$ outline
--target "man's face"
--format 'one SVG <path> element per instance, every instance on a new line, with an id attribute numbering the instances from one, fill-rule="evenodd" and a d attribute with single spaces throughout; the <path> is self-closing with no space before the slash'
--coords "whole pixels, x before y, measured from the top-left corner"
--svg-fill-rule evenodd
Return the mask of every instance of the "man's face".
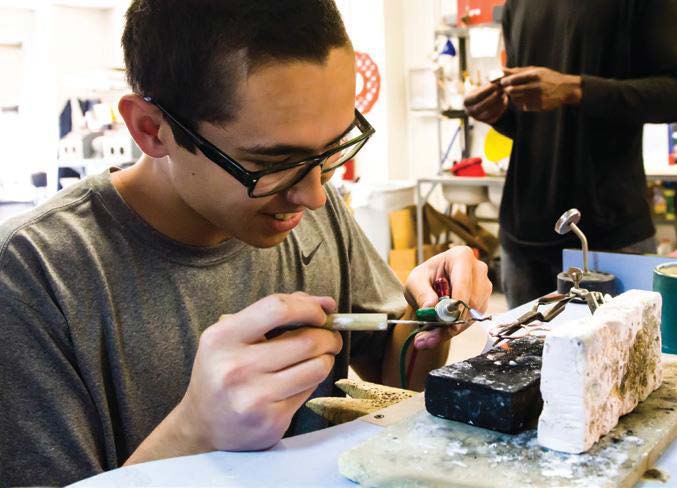
<path id="1" fill-rule="evenodd" d="M 332 50 L 324 65 L 303 61 L 267 64 L 257 69 L 238 87 L 237 95 L 238 111 L 234 121 L 221 126 L 205 123 L 200 125 L 199 132 L 207 139 L 251 171 L 272 168 L 277 164 L 297 161 L 323 152 L 353 123 L 355 90 L 354 55 L 350 48 L 337 48 Z M 244 186 L 198 151 L 194 155 L 177 145 L 170 151 L 169 172 L 175 189 L 185 203 L 224 233 L 224 238 L 236 238 L 256 247 L 269 247 L 280 243 L 300 221 L 305 211 L 322 207 L 326 200 L 322 184 L 326 178 L 317 167 L 295 186 L 286 191 L 262 198 L 250 198 Z"/>

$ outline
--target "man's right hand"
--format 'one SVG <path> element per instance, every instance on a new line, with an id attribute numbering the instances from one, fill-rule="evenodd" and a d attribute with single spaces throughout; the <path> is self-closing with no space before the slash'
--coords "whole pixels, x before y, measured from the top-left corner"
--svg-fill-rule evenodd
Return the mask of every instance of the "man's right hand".
<path id="1" fill-rule="evenodd" d="M 279 441 L 288 427 L 294 414 L 332 370 L 335 356 L 342 349 L 342 338 L 338 332 L 313 327 L 301 328 L 286 332 L 270 340 L 265 338 L 266 333 L 282 325 L 300 323 L 319 326 L 326 321 L 326 315 L 335 309 L 333 298 L 309 296 L 303 292 L 289 295 L 278 294 L 266 297 L 235 314 L 224 316 L 203 332 L 198 347 L 189 385 L 182 401 L 139 447 L 125 464 L 132 464 L 166 457 L 218 450 L 254 450 L 267 448 Z"/>
<path id="2" fill-rule="evenodd" d="M 503 114 L 509 105 L 509 100 L 499 83 L 489 83 L 468 93 L 464 99 L 464 103 L 467 113 L 476 120 L 490 124 L 494 124 Z"/>

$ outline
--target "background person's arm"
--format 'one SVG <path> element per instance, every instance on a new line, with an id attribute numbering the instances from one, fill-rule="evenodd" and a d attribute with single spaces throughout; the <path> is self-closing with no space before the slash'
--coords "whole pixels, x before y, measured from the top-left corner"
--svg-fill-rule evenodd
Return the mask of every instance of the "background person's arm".
<path id="1" fill-rule="evenodd" d="M 677 20 L 677 0 L 654 0 L 642 3 L 633 27 L 639 38 L 633 40 L 633 61 L 640 63 L 637 77 L 630 79 L 615 79 L 583 74 L 579 76 L 561 73 L 542 67 L 524 67 L 508 69 L 506 77 L 501 80 L 503 88 L 510 98 L 511 106 L 522 111 L 548 111 L 566 105 L 579 106 L 582 113 L 591 117 L 639 124 L 677 121 L 677 31 L 675 27 Z"/>
<path id="2" fill-rule="evenodd" d="M 592 76 L 582 75 L 582 91 L 581 110 L 588 115 L 601 118 L 638 123 L 656 123 L 677 121 L 677 27 L 677 0 L 650 0 L 641 3 L 639 18 L 635 22 L 634 29 L 641 34 L 633 57 L 641 63 L 641 76 L 635 79 L 608 79 Z"/>

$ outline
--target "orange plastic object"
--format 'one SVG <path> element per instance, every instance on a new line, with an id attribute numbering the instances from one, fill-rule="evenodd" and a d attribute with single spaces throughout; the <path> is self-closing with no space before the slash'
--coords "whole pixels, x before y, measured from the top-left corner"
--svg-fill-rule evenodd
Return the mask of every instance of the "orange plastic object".
<path id="1" fill-rule="evenodd" d="M 465 24 L 468 25 L 475 25 L 491 23 L 493 20 L 493 7 L 496 6 L 504 5 L 505 0 L 457 0 L 457 9 L 459 21 L 459 25 Z"/>

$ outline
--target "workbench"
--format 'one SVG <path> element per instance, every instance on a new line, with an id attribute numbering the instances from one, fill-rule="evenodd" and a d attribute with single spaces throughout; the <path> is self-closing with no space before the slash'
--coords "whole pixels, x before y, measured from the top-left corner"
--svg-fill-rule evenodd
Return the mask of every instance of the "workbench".
<path id="1" fill-rule="evenodd" d="M 157 461 L 113 470 L 72 485 L 79 487 L 174 486 L 293 486 L 352 487 L 357 486 L 341 476 L 338 471 L 337 460 L 343 452 L 358 445 L 382 431 L 383 427 L 359 419 L 348 423 L 311 433 L 284 439 L 273 448 L 262 452 L 217 452 Z M 657 485 L 642 481 L 638 486 L 645 488 L 653 486 L 674 486 L 677 481 L 677 443 L 673 443 L 659 459 L 655 466 L 672 477 L 667 484 Z M 552 324 L 560 324 L 589 312 L 585 305 L 572 304 Z M 524 312 L 529 305 L 524 305 L 497 317 L 496 320 L 505 321 L 516 317 Z"/>
<path id="2" fill-rule="evenodd" d="M 672 165 L 672 166 L 657 168 L 659 169 L 653 167 L 645 169 L 646 177 L 648 181 L 654 181 L 658 180 L 660 181 L 677 182 L 677 165 Z"/>
<path id="3" fill-rule="evenodd" d="M 416 189 L 417 247 L 418 251 L 417 258 L 418 263 L 423 262 L 423 208 L 434 190 L 439 186 L 446 188 L 452 187 L 461 188 L 467 187 L 480 188 L 485 188 L 489 191 L 501 192 L 505 183 L 505 176 L 461 177 L 448 174 L 443 176 L 419 178 L 416 183 Z M 658 169 L 654 168 L 646 168 L 646 181 L 658 181 L 677 182 L 677 165 Z M 677 225 L 677 221 L 671 222 L 661 222 L 656 223 Z M 494 220 L 488 219 L 475 219 L 479 222 Z M 461 198 L 458 202 L 450 200 L 450 203 L 464 203 Z M 475 218 L 471 211 L 470 216 Z"/>
<path id="4" fill-rule="evenodd" d="M 423 262 L 423 209 L 433 191 L 439 186 L 446 187 L 456 187 L 461 189 L 470 187 L 475 188 L 486 188 L 487 193 L 491 188 L 501 192 L 505 182 L 505 176 L 463 177 L 450 175 L 433 177 L 419 178 L 416 183 L 416 203 L 417 247 L 418 251 L 417 256 L 417 263 Z M 462 199 L 449 203 L 466 203 Z"/>

